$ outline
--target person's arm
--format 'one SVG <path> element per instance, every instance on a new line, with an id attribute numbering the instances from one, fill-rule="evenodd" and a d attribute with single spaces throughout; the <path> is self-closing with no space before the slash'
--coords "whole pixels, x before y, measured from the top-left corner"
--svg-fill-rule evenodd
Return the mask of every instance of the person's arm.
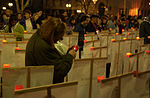
<path id="1" fill-rule="evenodd" d="M 54 65 L 55 70 L 56 74 L 57 77 L 57 75 L 61 77 L 65 77 L 71 68 L 74 57 L 70 54 L 62 55 L 64 56 L 59 55 L 58 51 L 55 49 L 51 48 L 47 48 L 45 49 L 39 49 L 41 50 L 36 52 L 40 52 L 36 54 L 35 52 L 38 64 L 43 65 L 43 64 L 46 65 Z"/>

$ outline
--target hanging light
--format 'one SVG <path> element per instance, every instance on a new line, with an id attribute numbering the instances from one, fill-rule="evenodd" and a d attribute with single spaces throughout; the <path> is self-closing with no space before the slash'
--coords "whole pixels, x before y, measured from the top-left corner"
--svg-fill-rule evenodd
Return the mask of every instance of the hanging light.
<path id="1" fill-rule="evenodd" d="M 8 6 L 11 7 L 13 6 L 13 3 L 8 3 Z"/>
<path id="2" fill-rule="evenodd" d="M 98 0 L 92 0 L 95 5 L 97 1 Z"/>

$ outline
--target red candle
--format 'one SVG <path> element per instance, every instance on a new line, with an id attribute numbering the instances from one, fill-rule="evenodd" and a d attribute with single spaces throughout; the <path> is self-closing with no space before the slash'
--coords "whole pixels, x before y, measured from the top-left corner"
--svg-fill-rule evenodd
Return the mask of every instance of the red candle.
<path id="1" fill-rule="evenodd" d="M 3 64 L 3 68 L 10 68 L 10 64 Z"/>
<path id="2" fill-rule="evenodd" d="M 100 81 L 104 79 L 104 76 L 98 76 L 97 78 L 97 82 L 100 83 Z"/>

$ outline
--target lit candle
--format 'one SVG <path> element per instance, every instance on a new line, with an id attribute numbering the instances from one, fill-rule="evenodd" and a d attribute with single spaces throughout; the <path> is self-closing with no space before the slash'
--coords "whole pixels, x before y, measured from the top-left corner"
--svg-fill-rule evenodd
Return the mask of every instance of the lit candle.
<path id="1" fill-rule="evenodd" d="M 3 68 L 10 68 L 10 64 L 3 64 Z"/>
<path id="2" fill-rule="evenodd" d="M 146 53 L 149 54 L 150 54 L 150 50 L 147 50 Z"/>
<path id="3" fill-rule="evenodd" d="M 88 40 L 84 40 L 84 43 L 88 42 L 86 41 Z"/>
<path id="4" fill-rule="evenodd" d="M 122 29 L 122 33 L 123 32 L 126 30 Z"/>
<path id="5" fill-rule="evenodd" d="M 116 35 L 119 35 L 119 33 L 116 33 Z"/>
<path id="6" fill-rule="evenodd" d="M 148 36 L 148 39 L 150 39 L 150 36 Z"/>
<path id="7" fill-rule="evenodd" d="M 111 39 L 111 42 L 115 42 L 115 39 Z"/>
<path id="8" fill-rule="evenodd" d="M 24 86 L 22 85 L 15 85 L 15 91 L 18 90 L 24 89 Z"/>
<path id="9" fill-rule="evenodd" d="M 27 33 L 27 31 L 24 31 L 24 33 Z"/>
<path id="10" fill-rule="evenodd" d="M 141 37 L 136 37 L 137 40 L 141 39 L 139 38 Z"/>
<path id="11" fill-rule="evenodd" d="M 3 43 L 6 43 L 8 41 L 6 40 L 2 40 Z"/>
<path id="12" fill-rule="evenodd" d="M 108 29 L 111 31 L 112 29 L 113 28 Z"/>
<path id="13" fill-rule="evenodd" d="M 90 50 L 93 50 L 94 47 L 90 47 Z"/>
<path id="14" fill-rule="evenodd" d="M 127 38 L 123 38 L 123 40 L 127 40 Z"/>
<path id="15" fill-rule="evenodd" d="M 97 78 L 97 82 L 100 83 L 102 79 L 103 81 L 104 77 L 105 76 L 98 76 Z"/>
<path id="16" fill-rule="evenodd" d="M 73 48 L 71 48 L 77 52 L 78 48 L 78 47 L 79 46 L 73 46 Z"/>
<path id="17" fill-rule="evenodd" d="M 127 35 L 130 35 L 130 33 L 127 33 Z"/>
<path id="18" fill-rule="evenodd" d="M 20 50 L 20 48 L 18 47 L 16 47 L 15 50 Z"/>
<path id="19" fill-rule="evenodd" d="M 132 54 L 133 53 L 126 53 L 126 57 L 130 57 Z"/>
<path id="20" fill-rule="evenodd" d="M 86 35 L 88 34 L 84 34 L 84 37 L 88 36 Z"/>

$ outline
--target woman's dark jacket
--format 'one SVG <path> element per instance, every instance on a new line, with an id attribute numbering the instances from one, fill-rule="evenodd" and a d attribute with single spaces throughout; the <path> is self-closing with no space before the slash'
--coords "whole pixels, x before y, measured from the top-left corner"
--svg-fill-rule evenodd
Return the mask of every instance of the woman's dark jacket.
<path id="1" fill-rule="evenodd" d="M 64 78 L 67 74 L 71 68 L 73 60 L 73 56 L 69 54 L 68 54 L 61 56 L 57 50 L 55 49 L 57 48 L 52 48 L 47 42 L 42 39 L 40 35 L 40 31 L 37 31 L 30 39 L 28 43 L 26 48 L 25 65 L 28 66 L 35 66 L 50 65 L 54 65 L 54 74 L 53 83 L 59 83 L 64 81 Z"/>
<path id="2" fill-rule="evenodd" d="M 148 36 L 150 36 L 150 23 L 146 21 L 145 21 L 141 23 L 139 33 L 140 38 L 143 37 L 144 37 L 144 44 L 150 44 L 150 39 L 148 39 Z"/>

